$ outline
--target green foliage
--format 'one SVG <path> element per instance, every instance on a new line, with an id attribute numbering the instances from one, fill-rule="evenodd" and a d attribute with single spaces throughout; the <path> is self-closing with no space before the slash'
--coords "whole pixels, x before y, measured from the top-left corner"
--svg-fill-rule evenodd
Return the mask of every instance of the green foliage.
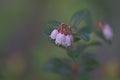
<path id="1" fill-rule="evenodd" d="M 101 43 L 97 41 L 93 41 L 95 42 L 92 42 L 86 46 L 100 46 L 101 44 Z"/>
<path id="2" fill-rule="evenodd" d="M 71 18 L 70 23 L 70 24 L 73 28 L 74 29 L 76 30 L 77 29 L 77 25 L 83 20 L 85 21 L 87 25 L 92 25 L 92 21 L 91 14 L 89 11 L 90 10 L 84 9 L 82 10 L 77 11 Z"/>
<path id="3" fill-rule="evenodd" d="M 45 70 L 53 72 L 58 73 L 65 76 L 69 76 L 71 74 L 70 70 L 70 66 L 69 61 L 70 60 L 57 58 L 54 58 L 50 59 L 46 65 Z"/>
<path id="4" fill-rule="evenodd" d="M 78 36 L 76 35 L 74 35 L 73 38 L 74 42 L 76 42 L 82 39 Z"/>
<path id="5" fill-rule="evenodd" d="M 91 71 L 99 67 L 99 62 L 96 60 L 94 55 L 92 54 L 94 53 L 88 53 L 84 54 L 82 58 L 83 64 L 87 71 Z"/>
<path id="6" fill-rule="evenodd" d="M 81 10 L 77 12 L 71 17 L 70 24 L 70 25 L 76 27 L 74 25 L 78 24 L 83 18 L 85 14 L 86 11 L 85 10 Z"/>
<path id="7" fill-rule="evenodd" d="M 82 40 L 89 41 L 90 39 L 90 35 L 87 33 L 82 34 L 78 35 L 78 37 L 84 39 Z"/>
<path id="8" fill-rule="evenodd" d="M 47 22 L 49 23 L 48 24 L 53 26 L 56 27 L 60 25 L 62 23 L 60 21 L 52 20 Z"/>
<path id="9" fill-rule="evenodd" d="M 50 27 L 47 28 L 43 30 L 45 31 L 41 32 L 45 35 L 49 36 L 52 31 L 54 28 Z"/>
<path id="10" fill-rule="evenodd" d="M 42 33 L 45 35 L 48 35 L 46 36 L 50 35 L 50 34 L 54 28 L 60 25 L 61 23 L 61 22 L 53 20 L 49 21 L 48 22 L 48 28 L 44 29 Z"/>
<path id="11" fill-rule="evenodd" d="M 100 64 L 99 63 L 95 58 L 95 56 L 94 54 L 89 52 L 88 50 L 87 52 L 87 48 L 91 47 L 92 46 L 101 46 L 101 44 L 100 42 L 95 40 L 91 41 L 90 40 L 91 40 L 91 33 L 95 33 L 95 34 L 106 42 L 108 43 L 112 42 L 110 40 L 106 40 L 103 35 L 102 31 L 100 31 L 94 30 L 91 14 L 89 10 L 85 9 L 84 10 L 80 10 L 75 13 L 71 18 L 70 23 L 70 25 L 72 29 L 72 31 L 75 30 L 75 32 L 73 32 L 73 45 L 71 47 L 67 47 L 67 48 L 60 45 L 58 46 L 65 49 L 63 50 L 66 50 L 67 54 L 71 59 L 70 60 L 66 59 L 54 58 L 50 59 L 46 65 L 46 70 L 49 71 L 61 74 L 65 76 L 71 76 L 73 78 L 75 77 L 76 80 L 91 80 L 90 76 L 90 72 L 99 67 Z M 44 32 L 45 34 L 50 35 L 50 34 L 54 28 L 59 26 L 62 22 L 56 21 L 49 21 L 48 23 L 49 28 L 47 28 Z M 81 28 L 76 27 L 78 26 L 78 25 L 81 21 L 85 21 L 86 25 L 81 27 Z M 80 42 L 80 40 L 84 40 L 86 42 L 90 41 L 88 44 L 84 43 L 86 44 Z M 55 40 L 51 40 L 54 44 L 55 44 Z M 76 73 L 73 72 L 75 66 L 75 69 Z M 75 64 L 77 63 L 78 63 L 78 61 L 80 65 Z M 73 69 L 72 71 L 72 66 L 74 66 Z M 74 64 L 70 64 L 70 63 L 74 63 Z"/>
<path id="12" fill-rule="evenodd" d="M 81 39 L 86 40 L 84 41 L 89 41 L 90 39 L 90 33 L 91 33 L 93 29 L 92 25 L 92 21 L 90 12 L 88 10 L 84 9 L 85 10 L 81 10 L 75 13 L 72 17 L 70 21 L 70 26 L 71 24 L 72 28 L 76 30 L 77 32 L 74 38 L 76 42 L 77 41 Z M 77 31 L 76 28 L 77 30 L 77 24 L 79 24 L 83 19 L 86 23 L 86 26 L 85 26 L 81 28 Z"/>
<path id="13" fill-rule="evenodd" d="M 67 51 L 68 56 L 69 56 L 75 61 L 79 59 L 79 57 L 80 53 L 81 53 L 85 50 L 86 46 L 86 45 L 81 44 L 77 44 L 75 49 L 71 50 L 73 49 L 68 48 Z"/>
<path id="14" fill-rule="evenodd" d="M 91 15 L 90 14 L 88 10 L 84 9 L 82 10 L 80 10 L 75 13 L 71 18 L 70 22 L 70 26 L 71 24 L 72 26 L 80 23 L 80 21 L 82 21 L 85 17 L 85 20 L 89 21 L 91 19 L 86 19 L 86 14 L 87 16 L 87 17 Z M 90 18 L 91 17 L 89 17 L 89 18 Z"/>

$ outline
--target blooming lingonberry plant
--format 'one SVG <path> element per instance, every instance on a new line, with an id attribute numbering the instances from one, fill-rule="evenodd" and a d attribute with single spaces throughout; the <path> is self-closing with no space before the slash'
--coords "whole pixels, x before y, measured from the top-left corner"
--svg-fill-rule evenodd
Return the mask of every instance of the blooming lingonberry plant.
<path id="1" fill-rule="evenodd" d="M 67 80 L 90 80 L 90 75 L 89 75 L 91 71 L 99 67 L 99 63 L 96 59 L 93 53 L 88 51 L 86 51 L 86 47 L 87 48 L 91 46 L 100 46 L 101 44 L 102 43 L 97 40 L 93 40 L 94 35 L 93 37 L 91 34 L 95 34 L 100 38 L 104 40 L 102 41 L 109 42 L 110 42 L 112 38 L 113 35 L 111 27 L 109 25 L 102 21 L 98 21 L 96 24 L 98 25 L 92 25 L 94 24 L 92 20 L 91 14 L 89 10 L 81 10 L 77 12 L 71 17 L 70 23 L 71 24 L 67 25 L 62 22 L 56 21 L 49 21 L 48 23 L 50 27 L 44 31 L 46 31 L 45 33 L 48 35 L 55 45 L 61 45 L 58 47 L 61 47 L 65 49 L 67 53 L 67 54 L 70 58 L 71 59 L 66 59 L 54 58 L 50 59 L 46 65 L 45 69 L 49 71 L 50 71 L 61 74 L 61 75 L 65 76 L 65 80 L 66 80 L 67 77 Z M 81 21 L 85 21 L 86 22 L 84 26 L 80 28 L 78 28 L 78 23 L 79 25 Z M 81 40 L 85 41 L 83 44 L 81 41 Z M 74 33 L 73 31 L 74 29 Z M 75 45 L 72 45 L 73 44 Z"/>

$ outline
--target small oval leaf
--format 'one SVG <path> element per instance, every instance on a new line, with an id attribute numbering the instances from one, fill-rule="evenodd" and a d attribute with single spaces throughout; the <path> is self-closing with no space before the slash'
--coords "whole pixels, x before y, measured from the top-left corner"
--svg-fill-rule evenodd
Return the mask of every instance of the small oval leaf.
<path id="1" fill-rule="evenodd" d="M 47 22 L 49 23 L 47 24 L 55 26 L 56 27 L 60 25 L 62 23 L 60 21 L 52 20 Z"/>

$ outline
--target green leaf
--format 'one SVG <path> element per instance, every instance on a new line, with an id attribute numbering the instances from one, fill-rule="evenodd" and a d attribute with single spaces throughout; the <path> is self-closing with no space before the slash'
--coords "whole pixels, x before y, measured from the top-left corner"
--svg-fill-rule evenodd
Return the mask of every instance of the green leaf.
<path id="1" fill-rule="evenodd" d="M 84 10 L 80 10 L 75 13 L 71 18 L 70 23 L 71 27 L 74 27 L 72 28 L 77 29 L 76 25 L 78 25 L 82 20 L 86 20 L 85 21 L 87 25 L 92 25 L 92 20 L 90 11 L 87 9 L 82 9 Z"/>
<path id="2" fill-rule="evenodd" d="M 93 26 L 88 25 L 86 26 L 85 26 L 79 29 L 80 30 L 76 33 L 80 33 L 78 34 L 83 33 L 91 33 L 93 30 Z"/>
<path id="3" fill-rule="evenodd" d="M 82 39 L 80 38 L 75 35 L 74 37 L 73 35 L 74 40 L 73 38 L 74 42 L 76 42 L 80 40 Z"/>
<path id="4" fill-rule="evenodd" d="M 85 65 L 86 63 L 86 69 L 89 71 L 91 71 L 97 68 L 98 68 L 99 64 L 98 61 L 93 59 L 93 60 L 86 61 Z"/>
<path id="5" fill-rule="evenodd" d="M 69 49 L 68 47 L 67 52 L 68 56 L 72 58 L 72 59 L 76 61 L 76 59 L 77 61 L 80 55 L 80 53 L 82 53 L 84 51 L 87 46 L 83 44 L 77 44 L 75 48 L 76 49 Z"/>
<path id="6" fill-rule="evenodd" d="M 61 23 L 61 22 L 53 20 L 49 21 L 48 22 L 48 28 L 44 29 L 42 33 L 45 35 L 48 35 L 46 36 L 51 35 L 49 34 L 53 31 L 51 30 L 54 30 L 54 28 L 59 26 Z"/>
<path id="7" fill-rule="evenodd" d="M 80 53 L 77 51 L 75 50 L 71 51 L 73 50 L 68 50 L 67 52 L 68 56 L 74 60 L 75 61 L 77 61 Z"/>
<path id="8" fill-rule="evenodd" d="M 78 38 L 82 39 L 86 41 L 89 41 L 90 39 L 90 34 L 93 30 L 91 26 L 87 26 L 83 27 L 77 32 L 75 36 Z"/>
<path id="9" fill-rule="evenodd" d="M 53 59 L 50 59 L 46 65 L 45 69 L 48 71 L 54 72 L 57 73 L 68 76 L 68 75 L 72 74 L 70 72 L 70 67 L 69 60 L 65 59 L 55 58 L 51 58 Z"/>
<path id="10" fill-rule="evenodd" d="M 70 25 L 73 32 L 76 32 L 77 30 L 77 26 L 75 25 Z"/>
<path id="11" fill-rule="evenodd" d="M 78 35 L 78 37 L 86 41 L 89 41 L 90 39 L 90 35 L 86 33 Z"/>
<path id="12" fill-rule="evenodd" d="M 78 52 L 83 52 L 87 46 L 84 44 L 79 44 L 81 43 L 77 44 L 77 47 L 76 48 Z"/>
<path id="13" fill-rule="evenodd" d="M 47 24 L 54 26 L 54 27 L 58 27 L 61 23 L 60 21 L 52 20 L 47 22 L 49 23 Z"/>
<path id="14" fill-rule="evenodd" d="M 78 41 L 82 39 L 86 41 L 89 41 L 90 39 L 90 38 L 89 34 L 85 33 L 81 33 L 83 34 L 77 34 L 75 37 L 76 40 L 74 41 Z"/>
<path id="15" fill-rule="evenodd" d="M 95 56 L 91 53 L 87 53 L 82 57 L 82 61 L 84 62 L 82 62 L 87 71 L 91 71 L 99 67 L 99 63 L 95 58 Z"/>
<path id="16" fill-rule="evenodd" d="M 93 41 L 95 42 L 91 42 L 91 43 L 87 45 L 90 46 L 100 46 L 101 44 L 101 43 L 97 41 Z"/>
<path id="17" fill-rule="evenodd" d="M 72 25 L 72 26 L 77 24 L 78 23 L 82 20 L 86 13 L 86 10 L 80 10 L 78 11 L 72 16 L 70 21 L 70 25 Z"/>
<path id="18" fill-rule="evenodd" d="M 95 32 L 97 36 L 98 36 L 104 40 L 105 39 L 103 34 L 102 31 L 103 30 L 100 30 Z"/>
<path id="19" fill-rule="evenodd" d="M 55 29 L 51 27 L 47 27 L 49 28 L 44 29 L 42 33 L 45 35 L 49 36 L 52 31 L 53 30 Z"/>
<path id="20" fill-rule="evenodd" d="M 84 18 L 87 25 L 92 25 L 92 19 L 90 11 L 88 11 L 87 9 L 86 14 L 85 18 Z"/>

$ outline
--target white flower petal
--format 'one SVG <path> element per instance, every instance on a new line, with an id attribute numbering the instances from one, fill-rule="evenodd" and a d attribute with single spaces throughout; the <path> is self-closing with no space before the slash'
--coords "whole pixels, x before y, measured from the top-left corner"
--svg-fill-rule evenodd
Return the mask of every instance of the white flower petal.
<path id="1" fill-rule="evenodd" d="M 70 35 L 66 35 L 65 38 L 64 42 L 62 42 L 62 45 L 65 47 L 71 46 L 71 40 Z"/>
<path id="2" fill-rule="evenodd" d="M 107 40 L 110 40 L 111 39 L 113 35 L 111 27 L 107 24 L 104 26 L 103 32 L 104 36 Z"/>
<path id="3" fill-rule="evenodd" d="M 62 46 L 67 47 L 66 40 L 66 35 L 64 39 L 62 42 Z"/>
<path id="4" fill-rule="evenodd" d="M 65 35 L 61 33 L 58 33 L 56 37 L 55 43 L 59 45 L 63 44 L 61 43 L 64 42 L 65 38 Z"/>
<path id="5" fill-rule="evenodd" d="M 57 33 L 58 35 L 58 30 L 56 29 L 54 29 L 49 36 L 51 39 L 56 39 Z"/>

